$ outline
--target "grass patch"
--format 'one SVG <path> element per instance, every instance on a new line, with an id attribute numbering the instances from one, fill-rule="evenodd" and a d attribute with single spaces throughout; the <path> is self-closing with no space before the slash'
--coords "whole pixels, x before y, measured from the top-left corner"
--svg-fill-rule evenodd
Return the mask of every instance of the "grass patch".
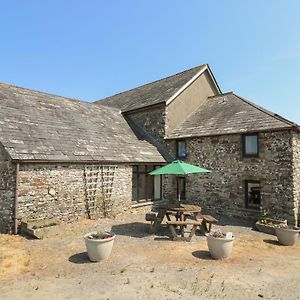
<path id="1" fill-rule="evenodd" d="M 30 264 L 30 259 L 28 253 L 20 247 L 21 242 L 22 238 L 18 236 L 12 236 L 8 235 L 0 234 L 0 279 L 6 279 L 11 276 L 19 274 L 28 271 Z"/>

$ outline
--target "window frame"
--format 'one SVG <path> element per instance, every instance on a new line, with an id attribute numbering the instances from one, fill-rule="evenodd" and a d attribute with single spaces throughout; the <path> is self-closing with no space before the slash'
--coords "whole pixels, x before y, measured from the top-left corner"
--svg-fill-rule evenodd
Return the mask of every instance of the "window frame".
<path id="1" fill-rule="evenodd" d="M 243 157 L 246 158 L 258 158 L 259 156 L 259 134 L 257 133 L 247 133 L 242 135 L 243 153 Z M 246 151 L 246 137 L 250 137 L 248 136 L 256 136 L 257 138 L 257 146 L 256 153 L 254 154 L 247 154 Z"/>
<path id="2" fill-rule="evenodd" d="M 133 165 L 132 168 L 132 176 L 136 175 L 136 200 L 133 200 L 133 196 L 131 200 L 134 203 L 142 203 L 156 201 L 161 200 L 163 196 L 162 195 L 163 188 L 162 187 L 163 184 L 162 179 L 162 175 L 154 175 L 156 176 L 160 176 L 160 199 L 156 199 L 154 193 L 154 176 L 152 176 L 148 174 L 149 172 L 154 170 L 157 168 L 161 167 L 161 165 Z M 142 191 L 141 190 L 139 184 L 140 177 L 144 177 L 144 183 L 145 185 L 143 193 L 144 193 L 144 197 L 142 199 L 140 196 Z M 148 181 L 152 181 L 152 185 L 150 182 Z M 150 192 L 151 194 L 153 197 L 150 196 Z M 152 191 L 150 190 L 151 188 L 152 186 Z"/>
<path id="3" fill-rule="evenodd" d="M 176 157 L 179 159 L 185 159 L 187 156 L 186 143 L 186 139 L 177 139 L 176 142 Z M 179 143 L 184 143 L 185 156 L 184 154 L 184 156 L 180 156 L 179 153 Z"/>
<path id="4" fill-rule="evenodd" d="M 251 209 L 260 210 L 260 208 L 262 205 L 261 188 L 262 190 L 261 181 L 259 180 L 245 180 L 245 206 L 247 209 Z M 248 184 L 250 183 L 255 184 L 259 184 L 260 188 L 260 203 L 256 205 L 256 204 L 249 203 L 249 199 Z"/>

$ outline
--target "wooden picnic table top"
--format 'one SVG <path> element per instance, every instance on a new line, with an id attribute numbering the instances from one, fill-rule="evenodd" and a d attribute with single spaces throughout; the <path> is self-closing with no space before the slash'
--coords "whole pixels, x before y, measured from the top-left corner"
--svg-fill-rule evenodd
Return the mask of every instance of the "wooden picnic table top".
<path id="1" fill-rule="evenodd" d="M 200 213 L 201 211 L 201 207 L 197 205 L 183 204 L 171 204 L 160 207 L 163 209 L 166 209 L 167 211 L 182 212 Z"/>

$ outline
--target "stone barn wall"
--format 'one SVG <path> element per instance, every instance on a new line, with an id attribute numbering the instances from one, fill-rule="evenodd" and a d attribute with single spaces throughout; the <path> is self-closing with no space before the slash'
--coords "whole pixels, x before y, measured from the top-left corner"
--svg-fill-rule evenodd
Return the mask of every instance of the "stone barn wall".
<path id="1" fill-rule="evenodd" d="M 87 214 L 86 187 L 85 166 L 77 164 L 20 164 L 18 199 L 18 218 L 45 218 L 49 219 L 53 218 L 63 221 L 74 221 L 88 216 Z M 115 172 L 112 186 L 111 201 L 113 205 L 111 214 L 114 215 L 131 208 L 131 183 L 132 169 L 130 166 L 118 165 Z M 98 181 L 96 189 L 97 196 L 103 192 Z M 99 216 L 103 216 L 104 212 L 100 206 Z"/>
<path id="2" fill-rule="evenodd" d="M 15 165 L 11 163 L 11 161 L 5 153 L 2 146 L 0 146 L 0 232 L 5 233 L 12 233 L 14 228 L 14 209 L 15 187 L 15 177 L 16 179 L 15 173 L 16 169 Z"/>
<path id="3" fill-rule="evenodd" d="M 243 158 L 242 143 L 242 136 L 238 134 L 209 137 L 203 137 L 187 139 L 187 162 L 199 165 L 212 170 L 212 173 L 206 174 L 193 174 L 188 176 L 186 191 L 188 200 L 199 203 L 204 209 L 210 210 L 216 212 L 224 212 L 230 215 L 245 216 L 251 214 L 250 210 L 245 209 L 245 180 L 259 180 L 261 184 L 262 209 L 269 209 L 271 214 L 275 217 L 281 217 L 286 218 L 291 222 L 295 221 L 294 211 L 298 204 L 294 197 L 293 180 L 293 159 L 292 136 L 291 131 L 283 131 L 259 133 L 259 139 L 260 147 L 259 158 Z"/>
<path id="4" fill-rule="evenodd" d="M 165 129 L 165 104 L 157 106 L 152 106 L 142 109 L 126 113 L 126 115 L 130 116 L 134 121 L 155 138 L 156 138 L 158 142 L 164 145 Z"/>
<path id="5" fill-rule="evenodd" d="M 295 216 L 297 217 L 297 221 L 300 222 L 300 207 L 299 209 L 300 201 L 300 134 L 298 133 L 294 133 L 293 136 L 293 149 L 294 159 L 293 163 L 294 179 L 294 194 L 295 204 L 297 204 L 295 210 Z"/>
<path id="6" fill-rule="evenodd" d="M 126 113 L 128 115 L 139 125 L 145 130 L 153 136 L 162 145 L 166 148 L 173 157 L 176 157 L 176 144 L 174 140 L 165 140 L 165 129 L 166 109 L 165 104 L 156 106 L 152 106 L 142 109 Z M 176 180 L 175 176 L 171 176 L 165 175 L 162 181 L 163 189 L 162 187 L 163 195 L 163 199 L 173 200 L 177 198 L 176 189 Z"/>

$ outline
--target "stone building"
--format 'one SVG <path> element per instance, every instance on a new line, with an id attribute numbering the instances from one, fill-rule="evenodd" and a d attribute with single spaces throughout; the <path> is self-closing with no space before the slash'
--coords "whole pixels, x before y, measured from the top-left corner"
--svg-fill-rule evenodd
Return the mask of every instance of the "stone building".
<path id="1" fill-rule="evenodd" d="M 66 98 L 4 84 L 0 85 L 0 232 L 16 232 L 21 218 L 53 218 L 64 221 L 72 221 L 87 217 L 110 216 L 131 208 L 149 204 L 156 200 L 176 197 L 177 191 L 186 202 L 199 203 L 203 208 L 238 216 L 250 216 L 264 209 L 269 209 L 274 216 L 283 217 L 294 223 L 299 219 L 300 178 L 300 134 L 299 126 L 232 93 L 222 93 L 208 65 L 203 65 L 134 89 L 91 103 Z M 176 158 L 211 169 L 212 173 L 187 175 L 175 181 L 174 177 L 148 176 L 149 171 Z"/>
<path id="2" fill-rule="evenodd" d="M 178 184 L 174 181 L 164 186 L 164 197 L 176 197 L 173 191 L 180 190 L 181 196 L 186 201 L 200 204 L 203 208 L 237 216 L 256 217 L 261 210 L 269 210 L 271 215 L 286 218 L 292 223 L 297 223 L 299 218 L 300 184 L 300 134 L 299 126 L 232 93 L 222 93 L 208 65 L 203 65 L 175 75 L 99 101 L 97 104 L 103 104 L 120 109 L 125 117 L 136 123 L 153 136 L 175 157 L 190 163 L 210 169 L 213 172 L 206 174 L 195 174 L 180 178 Z"/>
<path id="3" fill-rule="evenodd" d="M 13 232 L 22 218 L 53 218 L 64 221 L 71 221 L 86 217 L 94 218 L 100 215 L 106 215 L 115 214 L 131 207 L 132 181 L 132 172 L 133 166 L 147 164 L 149 170 L 169 159 L 167 152 L 160 151 L 147 140 L 147 135 L 140 128 L 137 136 L 125 120 L 119 110 L 80 101 L 74 100 L 16 87 L 5 84 L 0 84 L 0 140 L 1 144 L 0 153 L 0 228 L 2 232 Z"/>

